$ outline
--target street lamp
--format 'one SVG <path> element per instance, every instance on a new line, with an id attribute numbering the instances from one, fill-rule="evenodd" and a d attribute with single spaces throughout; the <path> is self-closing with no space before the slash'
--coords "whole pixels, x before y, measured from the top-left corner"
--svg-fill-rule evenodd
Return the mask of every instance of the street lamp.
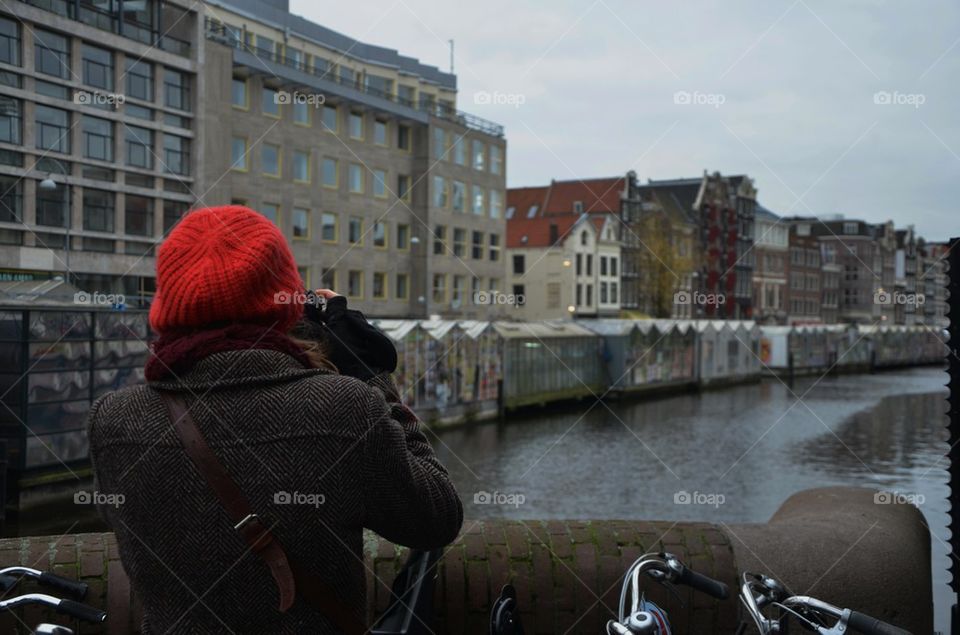
<path id="1" fill-rule="evenodd" d="M 64 243 L 65 259 L 65 273 L 64 278 L 69 285 L 70 279 L 70 240 L 71 218 L 72 213 L 68 203 L 68 208 L 66 212 L 66 230 Z M 56 191 L 58 187 L 58 183 L 51 178 L 51 174 L 48 170 L 47 177 L 41 180 L 38 185 L 41 190 L 48 191 Z M 59 167 L 64 177 L 65 183 L 68 176 L 68 171 L 64 165 L 58 159 L 50 157 L 44 157 L 44 160 L 51 161 Z"/>

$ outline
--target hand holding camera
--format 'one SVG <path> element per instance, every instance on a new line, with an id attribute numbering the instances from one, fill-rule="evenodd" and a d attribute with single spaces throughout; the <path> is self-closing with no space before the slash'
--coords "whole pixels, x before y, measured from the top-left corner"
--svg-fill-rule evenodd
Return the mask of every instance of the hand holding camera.
<path id="1" fill-rule="evenodd" d="M 397 364 L 397 353 L 392 341 L 381 331 L 369 323 L 360 311 L 348 309 L 346 298 L 328 289 L 318 289 L 314 291 L 307 291 L 308 301 L 305 307 L 305 316 L 309 321 L 321 326 L 327 353 L 331 361 L 343 375 L 351 376 L 367 381 L 378 374 L 395 372 Z"/>

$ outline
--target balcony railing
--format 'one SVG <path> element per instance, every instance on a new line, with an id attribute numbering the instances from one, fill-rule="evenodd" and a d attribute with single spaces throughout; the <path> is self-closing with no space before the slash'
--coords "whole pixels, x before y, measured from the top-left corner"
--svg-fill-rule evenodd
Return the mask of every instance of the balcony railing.
<path id="1" fill-rule="evenodd" d="M 310 66 L 302 59 L 297 60 L 287 56 L 279 55 L 274 51 L 253 46 L 244 42 L 222 23 L 207 19 L 205 26 L 206 37 L 231 47 L 251 53 L 262 60 L 278 64 L 363 93 L 402 105 L 489 135 L 502 138 L 504 134 L 503 126 L 490 121 L 446 105 L 428 101 L 417 103 L 393 93 L 380 90 L 371 86 L 364 85 L 360 77 L 350 78 L 339 75 L 327 64 Z"/>

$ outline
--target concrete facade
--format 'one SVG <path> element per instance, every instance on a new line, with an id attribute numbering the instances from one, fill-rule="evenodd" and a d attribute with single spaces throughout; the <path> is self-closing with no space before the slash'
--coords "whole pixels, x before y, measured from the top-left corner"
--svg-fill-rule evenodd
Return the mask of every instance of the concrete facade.
<path id="1" fill-rule="evenodd" d="M 166 228 L 195 202 L 198 134 L 195 83 L 198 14 L 185 2 L 150 3 L 156 10 L 137 15 L 152 22 L 115 21 L 92 6 L 39 2 L 13 2 L 0 8 L 0 30 L 4 39 L 0 67 L 3 131 L 0 141 L 0 278 L 7 280 L 38 280 L 60 275 L 90 292 L 123 293 L 133 306 L 152 294 L 155 246 Z M 49 190 L 39 187 L 45 178 L 56 184 Z"/>

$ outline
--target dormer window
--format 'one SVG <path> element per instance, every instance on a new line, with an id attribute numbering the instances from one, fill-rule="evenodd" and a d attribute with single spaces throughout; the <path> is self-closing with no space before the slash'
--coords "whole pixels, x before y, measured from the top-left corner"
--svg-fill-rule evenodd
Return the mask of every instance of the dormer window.
<path id="1" fill-rule="evenodd" d="M 574 201 L 573 205 L 573 209 L 574 213 L 578 214 L 582 214 L 583 212 L 583 202 L 581 201 Z"/>

